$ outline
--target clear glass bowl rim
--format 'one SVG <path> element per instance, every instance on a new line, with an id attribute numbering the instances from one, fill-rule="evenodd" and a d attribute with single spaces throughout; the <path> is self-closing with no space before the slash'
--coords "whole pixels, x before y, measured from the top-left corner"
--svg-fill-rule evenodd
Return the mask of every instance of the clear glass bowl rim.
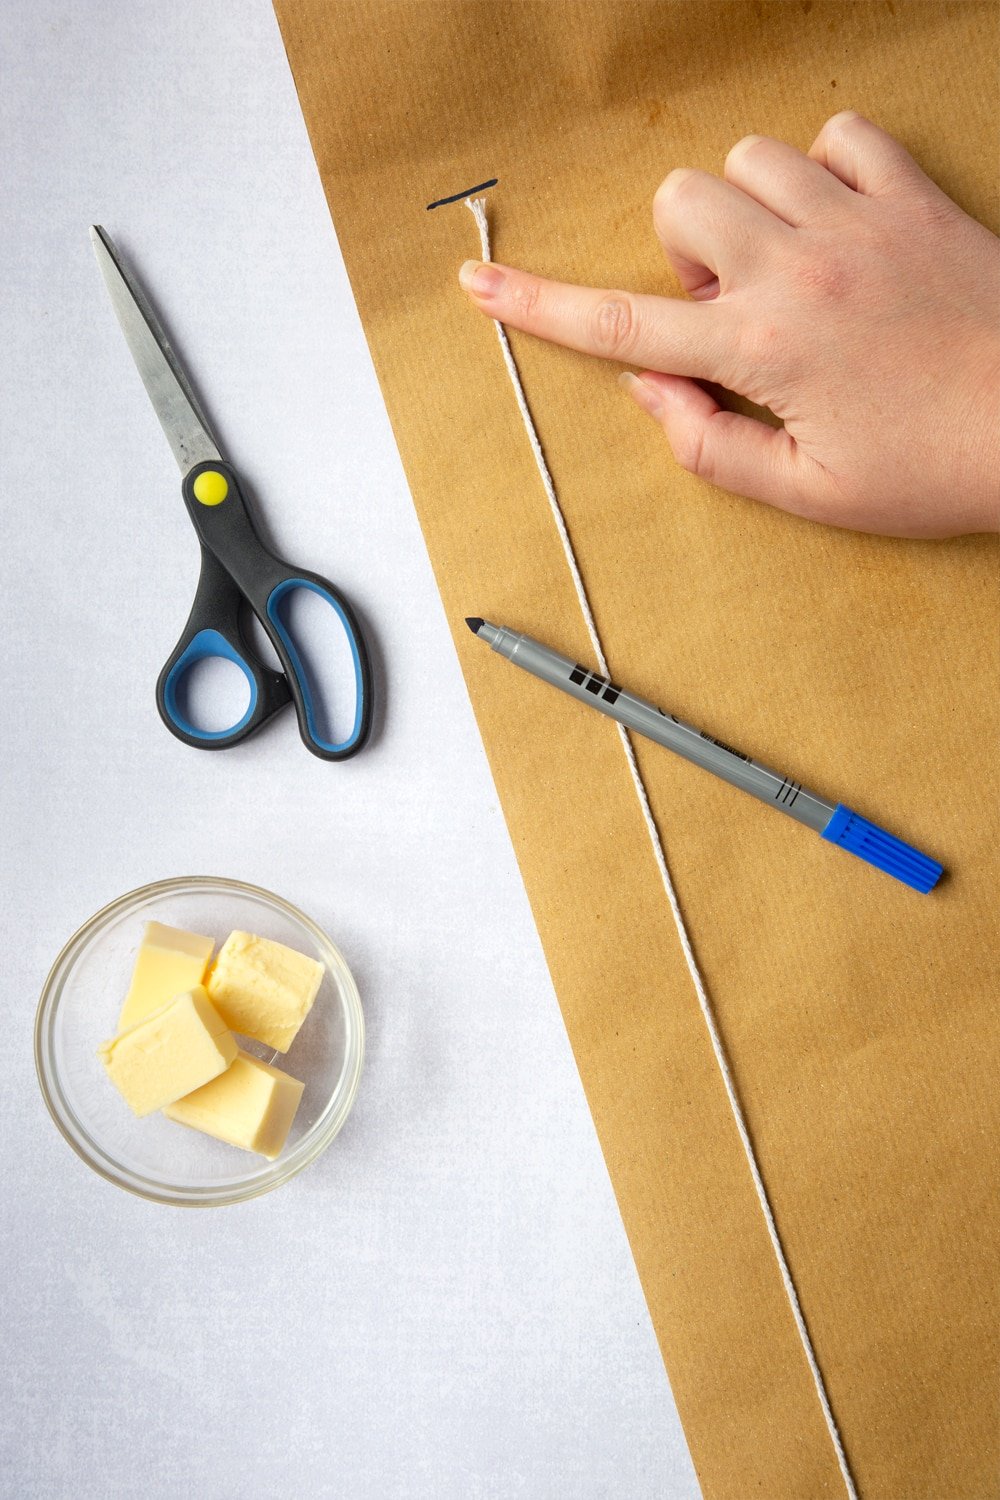
<path id="1" fill-rule="evenodd" d="M 148 1201 L 188 1207 L 210 1207 L 246 1201 L 278 1187 L 309 1165 L 326 1149 L 344 1125 L 356 1098 L 364 1057 L 364 1018 L 356 982 L 339 948 L 318 925 L 301 910 L 266 888 L 219 876 L 193 876 L 162 879 L 128 891 L 97 911 L 69 938 L 54 961 L 43 986 L 37 1009 L 34 1030 L 35 1066 L 42 1097 L 55 1124 L 74 1152 L 102 1178 Z M 241 1184 L 218 1184 L 208 1187 L 163 1186 L 113 1161 L 81 1127 L 61 1090 L 50 1038 L 69 966 L 94 933 L 116 916 L 151 899 L 177 893 L 190 893 L 200 888 L 248 896 L 270 904 L 305 927 L 321 949 L 331 954 L 345 1014 L 345 1056 L 337 1086 L 323 1113 L 296 1146 L 251 1181 Z"/>

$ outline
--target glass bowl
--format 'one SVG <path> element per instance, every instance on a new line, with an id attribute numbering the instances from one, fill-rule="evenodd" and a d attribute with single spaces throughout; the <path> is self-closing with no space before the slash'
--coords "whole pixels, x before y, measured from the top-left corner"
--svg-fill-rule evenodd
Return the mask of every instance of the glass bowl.
<path id="1" fill-rule="evenodd" d="M 43 1097 L 55 1123 L 78 1155 L 106 1180 L 152 1201 L 183 1206 L 213 1206 L 250 1199 L 285 1182 L 322 1154 L 344 1124 L 357 1093 L 364 1052 L 364 1022 L 357 986 L 339 950 L 314 922 L 290 904 L 264 889 L 220 877 L 166 879 L 125 894 L 94 915 L 65 945 L 46 980 L 39 1003 L 35 1029 L 35 1061 Z M 232 930 L 246 930 L 289 945 L 324 963 L 326 972 L 316 1000 L 289 1052 L 283 1056 L 257 1042 L 241 1041 L 246 1050 L 285 1069 L 306 1084 L 286 1147 L 274 1163 L 161 1116 L 135 1117 L 110 1082 L 96 1053 L 100 1042 L 112 1035 L 147 919 L 214 937 L 218 948 Z"/>

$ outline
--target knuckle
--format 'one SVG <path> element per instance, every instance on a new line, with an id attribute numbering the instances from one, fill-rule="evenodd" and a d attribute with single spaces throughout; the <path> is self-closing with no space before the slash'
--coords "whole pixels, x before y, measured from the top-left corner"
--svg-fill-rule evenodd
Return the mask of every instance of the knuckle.
<path id="1" fill-rule="evenodd" d="M 780 322 L 764 317 L 756 317 L 745 322 L 735 335 L 733 349 L 732 387 L 756 405 L 768 407 L 794 379 L 799 364 L 786 329 Z"/>
<path id="2" fill-rule="evenodd" d="M 599 299 L 592 311 L 590 332 L 593 344 L 598 353 L 609 358 L 625 358 L 634 345 L 638 320 L 633 301 L 626 292 L 612 292 Z"/>
<path id="3" fill-rule="evenodd" d="M 519 322 L 531 323 L 538 311 L 541 293 L 541 285 L 537 279 L 529 277 L 514 279 L 510 292 L 510 302 Z"/>
<path id="4" fill-rule="evenodd" d="M 714 472 L 710 446 L 706 441 L 706 432 L 703 424 L 692 424 L 684 427 L 682 431 L 671 435 L 671 444 L 675 458 L 680 467 L 702 479 L 712 483 Z"/>
<path id="5" fill-rule="evenodd" d="M 754 332 L 754 352 L 756 361 L 761 365 L 769 368 L 775 365 L 786 351 L 788 339 L 785 329 L 776 321 L 765 319 L 759 323 Z"/>
<path id="6" fill-rule="evenodd" d="M 792 266 L 789 273 L 796 294 L 808 301 L 825 303 L 839 301 L 850 290 L 853 278 L 845 259 L 837 255 L 827 252 L 804 257 Z"/>

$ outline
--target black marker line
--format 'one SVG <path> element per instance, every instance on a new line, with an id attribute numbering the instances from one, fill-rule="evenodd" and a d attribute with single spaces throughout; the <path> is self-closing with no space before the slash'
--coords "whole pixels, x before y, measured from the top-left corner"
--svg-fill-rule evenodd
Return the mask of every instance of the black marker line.
<path id="1" fill-rule="evenodd" d="M 430 203 L 426 206 L 428 211 L 439 207 L 459 201 L 470 196 L 474 193 L 496 186 L 499 178 L 493 178 L 455 194 L 440 199 Z"/>

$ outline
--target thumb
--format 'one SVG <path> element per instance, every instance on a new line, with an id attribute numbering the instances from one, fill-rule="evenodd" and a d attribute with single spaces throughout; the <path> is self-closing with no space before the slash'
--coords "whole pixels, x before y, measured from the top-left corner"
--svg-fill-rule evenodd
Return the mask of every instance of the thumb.
<path id="1" fill-rule="evenodd" d="M 775 429 L 760 421 L 722 408 L 711 395 L 692 379 L 645 370 L 640 375 L 624 374 L 619 381 L 641 408 L 661 423 L 679 465 L 720 488 L 811 518 L 822 519 L 833 506 L 836 484 L 821 464 L 801 451 L 792 436 L 783 428 Z"/>

